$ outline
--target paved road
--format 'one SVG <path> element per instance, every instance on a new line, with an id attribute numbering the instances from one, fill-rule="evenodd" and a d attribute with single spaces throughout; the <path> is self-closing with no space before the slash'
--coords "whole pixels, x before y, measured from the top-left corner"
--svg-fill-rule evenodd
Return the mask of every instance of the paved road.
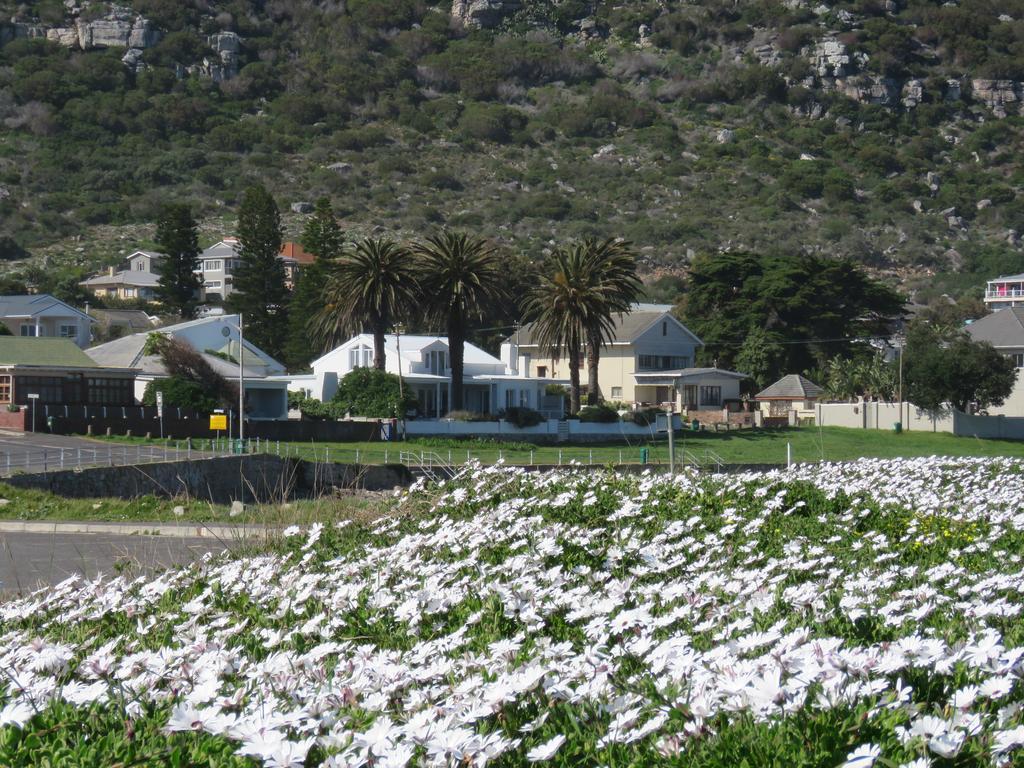
<path id="1" fill-rule="evenodd" d="M 42 586 L 56 584 L 75 573 L 91 578 L 102 572 L 112 577 L 120 566 L 140 568 L 148 572 L 189 563 L 201 557 L 204 553 L 222 551 L 233 543 L 209 538 L 112 534 L 52 533 L 20 533 L 0 533 L 0 591 L 7 594 L 25 592 Z"/>
<path id="2" fill-rule="evenodd" d="M 85 438 L 39 433 L 28 433 L 0 430 L 0 476 L 10 475 L 13 471 L 30 472 L 39 472 L 73 468 L 77 466 L 99 466 L 130 465 L 199 457 L 205 455 L 195 451 L 188 452 L 185 448 L 170 448 L 158 445 L 106 443 Z"/>

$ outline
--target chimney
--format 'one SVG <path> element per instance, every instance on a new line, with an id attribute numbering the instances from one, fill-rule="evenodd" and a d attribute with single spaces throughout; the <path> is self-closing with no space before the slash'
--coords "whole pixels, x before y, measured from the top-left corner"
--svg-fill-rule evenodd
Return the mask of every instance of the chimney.
<path id="1" fill-rule="evenodd" d="M 112 277 L 115 276 L 116 272 L 116 268 L 113 266 L 109 266 L 108 269 L 108 276 Z"/>

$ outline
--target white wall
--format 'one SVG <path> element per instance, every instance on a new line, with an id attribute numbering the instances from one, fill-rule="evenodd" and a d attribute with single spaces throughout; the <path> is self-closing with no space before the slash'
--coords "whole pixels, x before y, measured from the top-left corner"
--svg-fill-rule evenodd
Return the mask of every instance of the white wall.
<path id="1" fill-rule="evenodd" d="M 517 428 L 512 424 L 504 421 L 482 422 L 468 422 L 441 420 L 411 420 L 406 423 L 407 434 L 411 436 L 446 436 L 501 435 L 515 436 L 544 435 L 554 436 L 558 434 L 559 419 L 550 419 L 532 427 Z M 654 437 L 657 433 L 654 425 L 642 426 L 630 422 L 604 423 L 581 422 L 577 420 L 568 420 L 570 438 L 574 436 L 587 437 Z M 676 413 L 673 417 L 676 430 L 682 427 L 680 416 Z"/>
<path id="2" fill-rule="evenodd" d="M 859 402 L 857 403 L 818 403 L 815 408 L 816 423 L 822 426 L 833 426 L 870 429 L 893 429 L 896 422 L 901 422 L 905 431 L 953 432 L 953 417 L 948 414 L 936 416 L 908 402 L 901 403 Z"/>

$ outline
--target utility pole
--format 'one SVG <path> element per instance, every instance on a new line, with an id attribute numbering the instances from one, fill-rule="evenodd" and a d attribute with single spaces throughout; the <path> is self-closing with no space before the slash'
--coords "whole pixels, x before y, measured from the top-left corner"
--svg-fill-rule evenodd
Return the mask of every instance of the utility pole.
<path id="1" fill-rule="evenodd" d="M 675 457 L 674 436 L 674 422 L 672 409 L 671 408 L 667 410 L 668 418 L 668 440 L 669 462 L 669 475 L 670 477 L 674 476 Z"/>
<path id="2" fill-rule="evenodd" d="M 406 417 L 404 403 L 404 387 L 402 373 L 402 361 L 400 347 L 400 337 L 402 329 L 402 324 L 398 322 L 395 326 L 396 337 L 397 361 L 400 396 L 399 408 L 401 412 L 399 415 L 402 427 L 402 440 L 405 440 L 406 425 L 405 421 Z M 385 351 L 385 371 L 386 369 L 386 349 Z"/>
<path id="3" fill-rule="evenodd" d="M 244 451 L 244 346 L 243 323 L 243 314 L 239 313 L 238 320 L 239 342 L 239 353 L 238 357 L 239 373 L 239 432 L 240 450 Z"/>

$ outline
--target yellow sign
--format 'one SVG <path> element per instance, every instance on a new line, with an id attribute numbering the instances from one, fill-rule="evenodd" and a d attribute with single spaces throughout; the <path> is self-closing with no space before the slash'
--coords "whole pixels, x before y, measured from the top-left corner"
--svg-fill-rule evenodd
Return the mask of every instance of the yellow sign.
<path id="1" fill-rule="evenodd" d="M 227 428 L 227 416 L 224 414 L 211 414 L 209 417 L 209 427 L 211 431 L 225 431 Z"/>

